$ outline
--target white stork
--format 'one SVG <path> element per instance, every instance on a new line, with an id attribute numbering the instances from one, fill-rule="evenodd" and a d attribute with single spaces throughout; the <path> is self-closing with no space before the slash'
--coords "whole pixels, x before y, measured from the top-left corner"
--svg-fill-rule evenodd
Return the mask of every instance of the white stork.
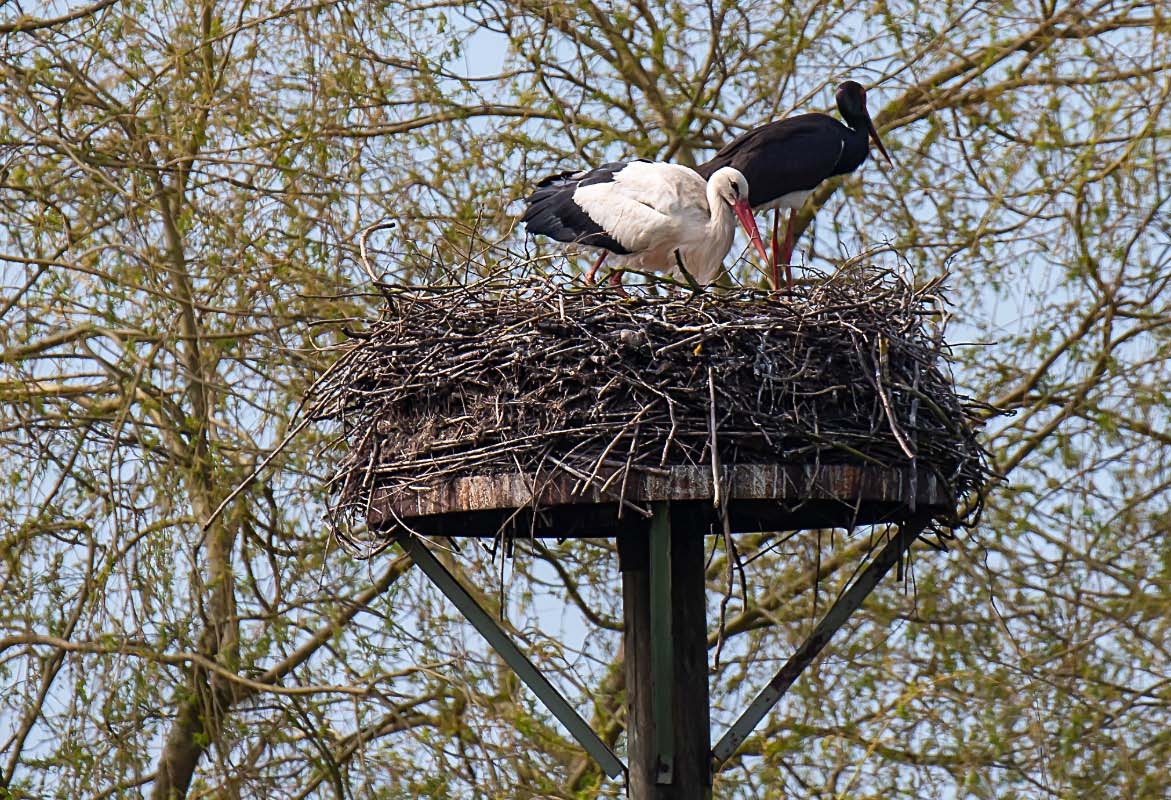
<path id="1" fill-rule="evenodd" d="M 706 180 L 690 168 L 674 164 L 641 160 L 615 162 L 587 171 L 561 173 L 543 179 L 529 198 L 523 218 L 528 232 L 600 249 L 602 255 L 585 276 L 591 284 L 601 264 L 610 253 L 621 258 L 626 266 L 650 270 L 674 270 L 681 266 L 701 286 L 715 280 L 733 240 L 737 217 L 762 258 L 769 261 L 749 204 L 749 187 L 743 174 L 734 168 L 718 169 Z M 621 285 L 621 270 L 613 272 L 609 281 L 616 286 Z"/>

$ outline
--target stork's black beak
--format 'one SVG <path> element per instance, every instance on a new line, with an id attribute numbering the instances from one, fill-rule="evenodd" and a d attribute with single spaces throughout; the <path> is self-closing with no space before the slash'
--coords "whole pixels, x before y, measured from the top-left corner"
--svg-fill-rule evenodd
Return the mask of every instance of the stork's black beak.
<path id="1" fill-rule="evenodd" d="M 889 164 L 893 167 L 893 162 L 886 150 L 869 115 L 867 115 L 867 125 L 870 137 L 877 146 L 880 151 Z"/>

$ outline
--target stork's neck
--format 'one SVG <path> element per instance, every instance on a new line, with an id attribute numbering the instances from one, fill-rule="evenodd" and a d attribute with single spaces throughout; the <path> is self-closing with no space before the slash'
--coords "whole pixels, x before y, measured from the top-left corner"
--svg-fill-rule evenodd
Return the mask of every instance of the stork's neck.
<path id="1" fill-rule="evenodd" d="M 852 132 L 856 134 L 860 133 L 866 136 L 867 132 L 866 117 L 847 115 L 843 114 L 843 119 L 845 124 Z"/>
<path id="2" fill-rule="evenodd" d="M 735 217 L 732 209 L 721 195 L 715 181 L 709 179 L 706 189 L 706 197 L 710 215 L 707 227 L 709 236 L 717 237 L 726 230 L 732 230 L 735 225 Z"/>
<path id="3" fill-rule="evenodd" d="M 847 126 L 843 142 L 843 147 L 833 174 L 842 174 L 852 172 L 860 166 L 867 158 L 869 151 L 869 134 L 864 120 L 860 123 L 855 120 L 846 120 Z"/>
<path id="4" fill-rule="evenodd" d="M 706 190 L 706 198 L 709 214 L 706 224 L 696 224 L 700 221 L 693 217 L 692 225 L 702 230 L 691 230 L 688 245 L 679 249 L 679 255 L 685 267 L 702 286 L 711 283 L 718 275 L 724 258 L 728 251 L 735 233 L 735 215 L 731 207 L 716 188 L 719 181 L 708 180 Z"/>

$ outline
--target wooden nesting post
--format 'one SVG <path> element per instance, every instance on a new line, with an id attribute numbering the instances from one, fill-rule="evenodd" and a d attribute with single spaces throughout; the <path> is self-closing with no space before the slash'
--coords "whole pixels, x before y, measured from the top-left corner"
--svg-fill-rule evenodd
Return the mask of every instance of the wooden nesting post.
<path id="1" fill-rule="evenodd" d="M 374 528 L 392 525 L 395 519 L 428 536 L 481 536 L 616 537 L 622 578 L 628 750 L 627 777 L 631 800 L 699 800 L 710 797 L 713 771 L 729 757 L 893 565 L 898 562 L 930 518 L 950 512 L 952 499 L 934 477 L 927 473 L 855 465 L 797 466 L 753 464 L 721 466 L 715 481 L 710 468 L 682 467 L 629 477 L 624 493 L 583 485 L 574 477 L 545 478 L 519 473 L 459 478 L 406 499 L 400 494 L 375 494 L 369 521 Z M 725 518 L 734 533 L 894 523 L 891 537 L 796 652 L 713 749 L 710 736 L 705 566 L 705 535 L 722 528 Z M 542 677 L 519 655 L 493 623 L 474 617 L 450 587 L 454 579 L 433 574 L 431 565 L 419 563 L 603 767 L 621 763 Z M 428 558 L 426 547 L 405 531 L 398 538 L 417 561 Z"/>
<path id="2" fill-rule="evenodd" d="M 386 290 L 387 310 L 316 386 L 310 416 L 341 422 L 349 450 L 330 483 L 342 543 L 378 548 L 393 536 L 611 778 L 625 778 L 634 800 L 699 800 L 710 795 L 713 776 L 932 520 L 953 521 L 958 500 L 985 484 L 986 458 L 974 435 L 980 411 L 955 394 L 941 338 L 923 325 L 940 304 L 935 283 L 916 288 L 882 271 L 852 280 L 824 280 L 783 301 L 768 294 L 645 296 L 617 302 L 604 290 L 569 291 L 542 279 Z M 617 757 L 415 534 L 431 537 L 615 537 L 622 579 L 627 710 L 627 764 Z M 705 535 L 880 525 L 871 558 L 798 649 L 713 747 L 711 740 L 704 565 Z M 347 522 L 369 533 L 363 541 L 350 540 Z"/>

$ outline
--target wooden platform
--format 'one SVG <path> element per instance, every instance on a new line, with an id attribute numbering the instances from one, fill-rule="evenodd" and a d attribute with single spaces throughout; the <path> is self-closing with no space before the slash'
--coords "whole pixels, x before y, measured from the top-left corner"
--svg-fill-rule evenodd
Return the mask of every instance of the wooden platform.
<path id="1" fill-rule="evenodd" d="M 916 512 L 945 516 L 954 509 L 954 499 L 936 475 L 925 470 L 891 469 L 855 464 L 819 465 L 742 464 L 721 466 L 718 493 L 709 466 L 678 466 L 657 470 L 607 475 L 573 477 L 560 470 L 541 475 L 522 473 L 458 478 L 436 486 L 421 486 L 411 495 L 374 492 L 368 519 L 371 529 L 389 529 L 399 518 L 419 533 L 447 536 L 494 536 L 502 529 L 514 534 L 543 537 L 607 537 L 647 528 L 650 502 L 671 500 L 676 528 L 706 531 L 721 517 L 712 498 L 727 506 L 733 531 L 746 532 L 851 526 L 904 520 Z"/>

